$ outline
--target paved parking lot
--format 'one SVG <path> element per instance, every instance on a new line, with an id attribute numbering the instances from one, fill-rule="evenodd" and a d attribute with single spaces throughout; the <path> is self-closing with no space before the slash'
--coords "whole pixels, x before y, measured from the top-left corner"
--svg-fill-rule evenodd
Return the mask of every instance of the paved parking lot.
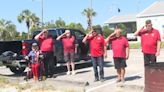
<path id="1" fill-rule="evenodd" d="M 116 70 L 114 69 L 112 55 L 112 51 L 108 51 L 108 57 L 109 58 L 105 59 L 105 79 L 107 79 L 103 82 L 93 82 L 94 79 L 92 67 L 76 70 L 77 74 L 73 76 L 71 75 L 65 75 L 65 73 L 57 74 L 57 77 L 48 79 L 46 81 L 54 83 L 59 86 L 61 87 L 65 87 L 69 86 L 71 88 L 76 88 L 80 90 L 86 90 L 84 91 L 87 92 L 109 92 L 110 89 L 110 92 L 126 92 L 127 89 L 128 91 L 129 92 L 142 92 L 144 87 L 144 71 L 143 60 L 143 56 L 140 49 L 133 49 L 131 50 L 130 51 L 130 56 L 127 62 L 128 67 L 126 69 L 126 81 L 123 87 L 122 84 L 118 84 L 115 82 L 117 77 L 116 74 Z M 22 82 L 24 81 L 22 76 L 12 76 L 12 74 L 9 70 L 4 67 L 1 67 L 0 70 L 0 75 L 5 75 L 11 78 L 19 80 L 19 81 L 16 82 Z M 160 62 L 164 61 L 164 58 L 162 57 L 164 54 L 164 49 L 161 50 L 161 54 L 158 58 L 158 62 Z M 78 91 L 80 92 L 82 91 Z"/>

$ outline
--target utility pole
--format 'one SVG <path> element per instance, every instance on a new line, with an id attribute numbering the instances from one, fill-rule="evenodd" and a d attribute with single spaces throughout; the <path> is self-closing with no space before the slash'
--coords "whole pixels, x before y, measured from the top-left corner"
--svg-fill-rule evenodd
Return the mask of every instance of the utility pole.
<path id="1" fill-rule="evenodd" d="M 90 14 L 91 12 L 90 17 L 90 30 L 92 30 L 92 9 L 93 11 L 92 6 L 92 0 L 90 0 L 90 7 L 91 11 Z"/>

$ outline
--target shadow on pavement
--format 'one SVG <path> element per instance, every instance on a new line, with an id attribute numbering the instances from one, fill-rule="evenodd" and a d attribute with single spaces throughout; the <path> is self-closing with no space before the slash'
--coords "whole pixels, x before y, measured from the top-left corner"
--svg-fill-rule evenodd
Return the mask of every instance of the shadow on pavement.
<path id="1" fill-rule="evenodd" d="M 125 79 L 126 81 L 130 81 L 139 79 L 143 78 L 140 76 L 134 76 L 130 77 L 126 77 Z"/>
<path id="2" fill-rule="evenodd" d="M 117 78 L 117 75 L 113 75 L 111 76 L 105 77 L 104 76 L 105 80 L 109 80 L 112 79 Z"/>
<path id="3" fill-rule="evenodd" d="M 86 71 L 82 71 L 76 72 L 76 74 L 80 74 L 92 71 L 90 70 L 84 70 Z"/>
<path id="4" fill-rule="evenodd" d="M 108 61 L 104 61 L 104 67 L 113 67 L 113 65 L 111 64 L 111 60 L 110 62 Z"/>

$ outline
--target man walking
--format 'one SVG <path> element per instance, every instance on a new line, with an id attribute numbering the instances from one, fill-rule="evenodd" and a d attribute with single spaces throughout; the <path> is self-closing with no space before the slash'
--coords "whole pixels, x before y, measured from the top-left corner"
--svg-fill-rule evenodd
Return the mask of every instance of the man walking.
<path id="1" fill-rule="evenodd" d="M 125 67 L 127 67 L 126 62 L 126 61 L 129 57 L 129 44 L 127 39 L 121 35 L 122 30 L 121 29 L 119 25 L 117 26 L 116 27 L 115 32 L 108 36 L 108 38 L 106 40 L 107 43 L 111 43 L 113 52 L 113 56 L 115 67 L 116 71 L 117 69 L 118 78 L 116 82 L 123 82 L 123 83 L 125 82 L 124 78 L 125 74 Z"/>
<path id="2" fill-rule="evenodd" d="M 53 75 L 53 67 L 54 55 L 54 51 L 53 53 L 54 47 L 53 39 L 49 34 L 48 36 L 48 31 L 49 30 L 45 29 L 42 31 L 37 35 L 35 37 L 36 40 L 39 40 L 40 44 L 40 49 L 42 52 L 44 56 L 44 61 L 43 59 L 44 63 L 46 77 L 52 77 Z"/>
<path id="3" fill-rule="evenodd" d="M 146 20 L 145 24 L 146 25 L 142 27 L 141 30 L 139 30 L 134 33 L 136 37 L 137 36 L 140 36 L 141 38 L 142 51 L 144 56 L 144 64 L 145 66 L 150 64 L 151 63 L 156 63 L 156 57 L 160 55 L 161 37 L 160 39 L 160 36 L 159 31 L 155 29 L 152 27 L 152 24 L 151 20 Z"/>
<path id="4" fill-rule="evenodd" d="M 92 31 L 84 37 L 83 42 L 84 43 L 86 43 L 88 41 L 90 45 L 90 50 L 91 58 L 93 66 L 95 78 L 94 82 L 95 80 L 95 82 L 100 80 L 102 83 L 104 80 L 104 56 L 105 58 L 107 54 L 106 53 L 106 46 L 105 42 L 104 37 L 99 34 L 98 33 L 97 31 L 93 29 L 93 31 Z M 99 66 L 99 74 L 98 71 L 97 66 Z M 100 74 L 100 79 L 99 77 Z"/>
<path id="5" fill-rule="evenodd" d="M 68 69 L 67 75 L 70 75 L 71 74 L 70 69 L 70 64 L 72 67 L 72 75 L 75 75 L 75 64 L 74 63 L 75 53 L 77 53 L 77 46 L 75 37 L 72 35 L 71 36 L 70 30 L 66 30 L 64 31 L 66 32 L 61 35 L 57 37 L 57 41 L 58 40 L 62 39 L 64 50 L 64 58 L 67 63 L 67 71 Z"/>

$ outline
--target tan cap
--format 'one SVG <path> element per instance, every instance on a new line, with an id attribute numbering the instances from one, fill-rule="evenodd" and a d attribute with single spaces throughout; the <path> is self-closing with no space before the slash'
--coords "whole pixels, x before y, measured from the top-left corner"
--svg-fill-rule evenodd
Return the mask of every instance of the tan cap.
<path id="1" fill-rule="evenodd" d="M 70 33 L 70 30 L 65 30 L 65 33 Z"/>

